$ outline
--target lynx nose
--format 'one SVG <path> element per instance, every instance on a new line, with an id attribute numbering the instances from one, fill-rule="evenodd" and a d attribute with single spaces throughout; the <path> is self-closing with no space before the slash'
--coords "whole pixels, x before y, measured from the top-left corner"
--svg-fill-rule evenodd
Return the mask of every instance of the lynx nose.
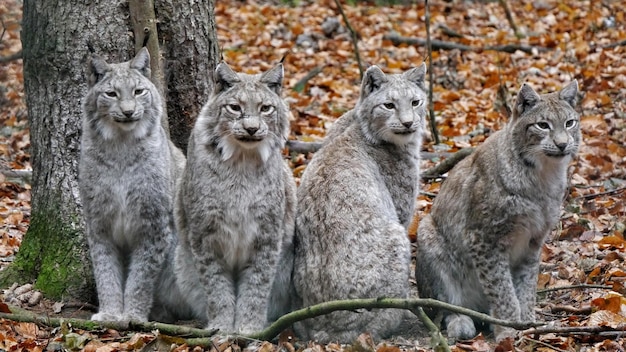
<path id="1" fill-rule="evenodd" d="M 252 136 L 253 135 L 257 132 L 259 128 L 255 126 L 247 126 L 249 127 L 245 127 L 245 129 L 248 133 L 248 134 Z"/>
<path id="2" fill-rule="evenodd" d="M 123 111 L 123 113 L 126 117 L 130 119 L 132 116 L 134 112 L 133 110 L 127 110 Z"/>
<path id="3" fill-rule="evenodd" d="M 406 121 L 402 122 L 402 125 L 407 128 L 411 128 L 412 124 L 413 126 L 413 121 Z"/>
<path id="4" fill-rule="evenodd" d="M 557 148 L 562 152 L 564 151 L 567 146 L 567 143 L 565 142 L 561 143 L 556 143 Z"/>

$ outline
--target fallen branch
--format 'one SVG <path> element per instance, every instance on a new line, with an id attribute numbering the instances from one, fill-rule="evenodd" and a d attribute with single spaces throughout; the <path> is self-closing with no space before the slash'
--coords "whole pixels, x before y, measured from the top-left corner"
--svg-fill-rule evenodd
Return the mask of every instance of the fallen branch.
<path id="1" fill-rule="evenodd" d="M 463 314 L 486 323 L 510 327 L 519 330 L 535 326 L 541 326 L 546 323 L 519 322 L 497 319 L 486 314 L 462 307 L 453 305 L 440 301 L 432 299 L 418 299 L 374 298 L 372 299 L 363 299 L 341 300 L 331 301 L 300 309 L 282 316 L 268 327 L 261 332 L 249 335 L 247 337 L 258 340 L 271 340 L 284 330 L 299 321 L 331 313 L 335 311 L 354 311 L 360 309 L 374 309 L 389 308 L 409 310 L 413 312 L 420 308 L 426 307 L 446 310 L 452 312 Z"/>
<path id="2" fill-rule="evenodd" d="M 614 48 L 620 46 L 626 46 L 626 40 L 624 40 L 614 43 L 612 43 L 600 46 L 598 47 L 605 49 L 609 49 Z"/>
<path id="3" fill-rule="evenodd" d="M 509 53 L 513 53 L 519 50 L 529 54 L 533 54 L 533 52 L 545 52 L 550 50 L 549 48 L 532 46 L 521 44 L 490 45 L 482 47 L 475 47 L 456 43 L 437 40 L 431 40 L 431 45 L 433 50 L 452 50 L 457 49 L 461 51 L 475 51 L 479 52 L 484 51 L 497 51 Z M 383 36 L 383 39 L 389 40 L 395 45 L 406 44 L 410 45 L 423 46 L 427 45 L 426 40 L 420 38 L 406 37 L 400 35 L 396 33 L 391 33 Z"/>
<path id="4" fill-rule="evenodd" d="M 69 324 L 75 328 L 87 330 L 95 330 L 105 328 L 120 331 L 129 331 L 150 332 L 157 330 L 166 335 L 181 336 L 201 338 L 209 337 L 216 334 L 219 330 L 207 330 L 178 325 L 169 324 L 154 322 L 137 322 L 133 321 L 111 322 L 103 322 L 72 318 L 58 318 L 35 315 L 22 310 L 18 313 L 0 313 L 0 318 L 14 321 L 35 323 L 39 325 L 54 327 L 58 327 L 64 324 Z M 15 310 L 12 306 L 10 310 Z"/>
<path id="5" fill-rule="evenodd" d="M 474 148 L 465 148 L 453 153 L 447 152 L 420 152 L 423 159 L 442 158 L 440 157 L 446 158 L 445 160 L 433 167 L 422 172 L 421 177 L 424 179 L 430 179 L 438 177 L 452 169 L 456 164 L 462 160 L 472 152 Z M 317 152 L 323 145 L 323 142 L 306 142 L 295 140 L 288 140 L 286 143 L 286 147 L 291 152 L 305 154 Z"/>
<path id="6" fill-rule="evenodd" d="M 569 285 L 553 287 L 548 288 L 539 290 L 536 291 L 537 294 L 549 292 L 554 291 L 562 290 L 583 289 L 612 289 L 613 287 L 609 285 L 603 285 L 583 284 L 578 284 L 574 285 Z"/>
<path id="7" fill-rule="evenodd" d="M 591 306 L 581 307 L 577 307 L 566 305 L 562 305 L 548 304 L 547 307 L 551 309 L 549 310 L 553 313 L 561 313 L 561 312 L 570 314 L 581 315 L 587 315 L 591 314 L 593 310 Z"/>
<path id="8" fill-rule="evenodd" d="M 465 37 L 461 34 L 448 27 L 444 24 L 439 24 L 438 27 L 438 29 L 442 31 L 445 34 L 450 37 L 458 38 L 462 38 Z"/>
<path id="9" fill-rule="evenodd" d="M 626 187 L 623 187 L 619 188 L 607 191 L 596 193 L 584 195 L 574 198 L 573 201 L 582 200 L 580 199 L 589 200 L 594 199 L 602 196 L 609 195 L 613 195 L 617 193 L 620 193 L 626 190 Z"/>
<path id="10" fill-rule="evenodd" d="M 299 93 L 303 91 L 308 81 L 317 75 L 322 72 L 322 67 L 318 66 L 317 66 L 296 83 L 292 89 L 297 92 Z"/>
<path id="11" fill-rule="evenodd" d="M 537 344 L 544 346 L 552 350 L 559 352 L 568 352 L 568 351 L 557 348 L 545 342 L 538 340 L 529 338 L 524 336 L 523 339 L 531 342 Z"/>
<path id="12" fill-rule="evenodd" d="M 497 319 L 486 314 L 433 299 L 420 299 L 374 298 L 372 299 L 358 299 L 330 301 L 297 310 L 282 316 L 263 331 L 239 337 L 245 340 L 251 339 L 269 341 L 275 338 L 281 332 L 295 323 L 303 320 L 338 311 L 355 311 L 361 309 L 379 309 L 388 308 L 409 310 L 421 316 L 420 308 L 428 307 L 462 314 L 486 323 L 509 327 L 520 330 L 546 325 L 544 322 L 521 322 Z M 0 318 L 22 322 L 29 322 L 52 327 L 58 327 L 64 324 L 69 324 L 78 329 L 93 330 L 105 328 L 121 331 L 131 331 L 150 332 L 157 330 L 164 334 L 174 336 L 185 336 L 187 344 L 202 345 L 210 345 L 208 338 L 216 334 L 219 330 L 207 330 L 177 325 L 152 322 L 136 322 L 132 321 L 116 322 L 98 322 L 84 319 L 64 318 L 56 318 L 34 315 L 19 309 L 12 308 L 20 313 L 0 313 Z"/>
<path id="13" fill-rule="evenodd" d="M 0 57 L 0 64 L 2 64 L 17 60 L 22 58 L 23 54 L 21 49 L 20 51 L 10 55 L 2 57 Z"/>
<path id="14" fill-rule="evenodd" d="M 421 177 L 424 179 L 428 179 L 442 175 L 449 171 L 457 164 L 462 160 L 473 152 L 474 148 L 463 148 L 433 167 L 422 172 Z"/>
<path id="15" fill-rule="evenodd" d="M 601 333 L 606 332 L 618 332 L 622 334 L 626 331 L 626 324 L 622 324 L 613 328 L 609 326 L 604 325 L 598 326 L 572 326 L 556 327 L 552 326 L 548 327 L 538 327 L 529 329 L 522 331 L 522 335 L 539 335 L 551 333 L 565 335 L 570 335 L 578 333 L 593 334 Z"/>
<path id="16" fill-rule="evenodd" d="M 32 180 L 32 170 L 12 169 L 8 169 L 0 168 L 0 173 L 6 177 L 7 178 L 17 178 L 21 179 L 25 182 L 30 184 Z"/>
<path id="17" fill-rule="evenodd" d="M 324 144 L 321 142 L 306 142 L 294 140 L 288 140 L 286 143 L 286 147 L 292 152 L 304 154 L 313 153 L 317 152 L 322 146 Z"/>

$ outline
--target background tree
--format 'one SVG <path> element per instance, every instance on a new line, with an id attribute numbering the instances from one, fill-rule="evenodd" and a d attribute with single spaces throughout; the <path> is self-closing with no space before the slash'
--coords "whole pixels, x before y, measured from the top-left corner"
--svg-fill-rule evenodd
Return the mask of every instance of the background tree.
<path id="1" fill-rule="evenodd" d="M 65 0 L 53 2 L 42 0 L 25 0 L 24 5 L 22 41 L 23 49 L 24 83 L 31 137 L 31 154 L 33 170 L 31 224 L 14 262 L 0 276 L 0 284 L 5 287 L 14 282 L 36 282 L 35 287 L 51 298 L 68 300 L 95 301 L 95 291 L 84 231 L 77 181 L 77 165 L 80 145 L 81 125 L 81 101 L 87 90 L 85 70 L 91 53 L 89 48 L 110 62 L 125 61 L 133 57 L 145 34 L 141 28 L 158 23 L 158 42 L 161 46 L 162 65 L 167 73 L 153 71 L 153 75 L 163 77 L 173 138 L 178 145 L 184 147 L 193 120 L 208 95 L 210 74 L 219 57 L 215 32 L 214 5 L 213 0 L 157 0 L 155 4 L 142 7 L 149 10 L 152 5 L 157 19 L 150 19 L 150 11 L 138 15 L 145 22 L 137 23 L 137 13 L 130 14 L 134 3 L 122 0 L 103 0 L 84 2 Z M 151 33 L 151 40 L 157 41 L 156 33 Z"/>

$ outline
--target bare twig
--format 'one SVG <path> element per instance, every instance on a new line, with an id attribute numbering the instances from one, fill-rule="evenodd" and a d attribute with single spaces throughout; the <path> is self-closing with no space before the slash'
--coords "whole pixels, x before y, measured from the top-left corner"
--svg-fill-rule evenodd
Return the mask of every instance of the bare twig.
<path id="1" fill-rule="evenodd" d="M 552 313 L 558 313 L 562 312 L 570 314 L 583 315 L 588 315 L 592 313 L 592 308 L 591 306 L 579 307 L 575 307 L 567 305 L 562 305 L 548 304 L 547 307 L 549 307 Z"/>
<path id="2" fill-rule="evenodd" d="M 529 341 L 530 341 L 533 343 L 538 344 L 553 350 L 559 352 L 569 352 L 555 347 L 549 344 L 542 341 L 541 341 L 524 336 L 523 339 Z"/>
<path id="3" fill-rule="evenodd" d="M 537 290 L 537 293 L 544 293 L 554 291 L 564 290 L 581 289 L 612 289 L 612 286 L 606 285 L 581 284 L 577 284 L 575 285 L 569 285 L 554 287 L 547 288 L 545 289 Z"/>
<path id="4" fill-rule="evenodd" d="M 595 334 L 605 332 L 618 332 L 623 334 L 626 330 L 626 324 L 622 324 L 613 328 L 613 327 L 603 325 L 601 326 L 572 326 L 556 327 L 552 326 L 548 327 L 540 327 L 528 329 L 523 331 L 523 335 L 538 335 L 551 333 L 565 335 L 570 335 L 580 333 L 590 333 Z"/>
<path id="5" fill-rule="evenodd" d="M 428 316 L 424 311 L 422 307 L 418 307 L 417 309 L 411 312 L 417 315 L 427 328 L 430 333 L 431 339 L 430 343 L 433 350 L 438 352 L 440 351 L 449 352 L 451 351 L 446 339 L 441 333 L 438 327 Z"/>
<path id="6" fill-rule="evenodd" d="M 360 76 L 361 81 L 364 74 L 364 70 L 362 64 L 358 44 L 358 33 L 354 30 L 349 21 L 347 17 L 339 0 L 335 0 L 335 3 L 351 35 L 352 42 L 355 52 L 355 56 L 359 70 Z"/>
<path id="7" fill-rule="evenodd" d="M 584 195 L 574 198 L 573 201 L 575 201 L 583 199 L 588 200 L 597 198 L 602 196 L 609 195 L 613 195 L 619 193 L 620 193 L 626 190 L 626 187 L 620 187 L 622 188 L 617 188 L 615 189 L 597 193 Z"/>
<path id="8" fill-rule="evenodd" d="M 473 152 L 474 148 L 465 148 L 458 151 L 435 166 L 427 170 L 422 173 L 422 178 L 430 178 L 444 174 L 449 171 L 457 164 L 462 160 Z"/>
<path id="9" fill-rule="evenodd" d="M 436 124 L 436 120 L 434 111 L 433 92 L 434 81 L 433 78 L 432 50 L 430 31 L 430 19 L 429 4 L 428 0 L 425 0 L 425 19 L 427 39 L 428 62 L 429 86 L 428 94 L 429 106 L 429 115 L 430 127 L 433 140 L 435 144 L 439 144 L 440 140 Z"/>
<path id="10" fill-rule="evenodd" d="M 519 30 L 513 18 L 513 16 L 509 6 L 507 0 L 499 0 L 499 2 L 503 9 L 505 13 L 507 19 L 517 38 L 523 38 L 524 36 Z"/>
<path id="11" fill-rule="evenodd" d="M 2 64 L 17 60 L 22 59 L 23 54 L 22 50 L 19 50 L 19 51 L 13 54 L 7 56 L 1 57 L 0 58 L 0 64 Z"/>
<path id="12" fill-rule="evenodd" d="M 626 40 L 621 40 L 621 41 L 604 45 L 598 46 L 601 48 L 605 49 L 609 49 L 614 48 L 620 46 L 626 46 Z M 592 46 L 592 48 L 596 48 L 594 47 Z"/>
<path id="13" fill-rule="evenodd" d="M 456 43 L 437 40 L 432 40 L 431 45 L 433 50 L 452 50 L 457 49 L 461 51 L 475 51 L 479 52 L 484 51 L 497 51 L 509 53 L 513 53 L 519 50 L 531 55 L 535 52 L 545 52 L 551 50 L 544 47 L 531 46 L 522 44 L 510 44 L 479 47 L 475 47 Z M 396 33 L 391 33 L 384 35 L 383 39 L 390 40 L 395 45 L 404 44 L 422 46 L 427 46 L 426 40 L 419 38 L 401 36 Z"/>
<path id="14" fill-rule="evenodd" d="M 308 72 L 305 76 L 296 83 L 292 89 L 297 92 L 302 92 L 304 89 L 308 81 L 323 71 L 321 66 L 317 66 L 312 70 Z"/>
<path id="15" fill-rule="evenodd" d="M 438 27 L 443 33 L 450 37 L 458 38 L 462 38 L 465 37 L 461 34 L 448 27 L 444 24 L 439 24 Z"/>

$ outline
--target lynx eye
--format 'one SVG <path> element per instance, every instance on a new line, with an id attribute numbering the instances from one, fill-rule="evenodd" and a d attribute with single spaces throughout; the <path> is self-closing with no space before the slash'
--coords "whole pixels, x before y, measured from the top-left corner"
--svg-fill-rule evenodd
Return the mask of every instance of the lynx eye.
<path id="1" fill-rule="evenodd" d="M 391 110 L 395 108 L 395 105 L 392 103 L 384 103 L 383 106 L 387 109 Z"/>
<path id="2" fill-rule="evenodd" d="M 577 121 L 573 119 L 572 119 L 565 121 L 565 127 L 566 129 L 570 129 L 576 126 Z"/>
<path id="3" fill-rule="evenodd" d="M 412 106 L 415 107 L 421 106 L 422 102 L 421 100 L 413 100 L 412 102 Z"/>
<path id="4" fill-rule="evenodd" d="M 263 113 L 268 113 L 272 111 L 273 111 L 273 106 L 269 105 L 262 105 L 260 108 L 260 112 Z"/>
<path id="5" fill-rule="evenodd" d="M 105 94 L 106 96 L 114 98 L 117 97 L 117 93 L 114 91 L 106 91 Z"/>
<path id="6" fill-rule="evenodd" d="M 138 96 L 144 93 L 147 90 L 140 88 L 136 89 L 135 89 L 134 93 L 137 97 Z"/>
<path id="7" fill-rule="evenodd" d="M 539 128 L 541 130 L 550 130 L 550 124 L 546 122 L 540 122 L 536 123 L 537 128 Z"/>
<path id="8" fill-rule="evenodd" d="M 242 111 L 241 106 L 240 106 L 236 104 L 228 104 L 227 107 L 230 111 L 237 113 Z"/>

